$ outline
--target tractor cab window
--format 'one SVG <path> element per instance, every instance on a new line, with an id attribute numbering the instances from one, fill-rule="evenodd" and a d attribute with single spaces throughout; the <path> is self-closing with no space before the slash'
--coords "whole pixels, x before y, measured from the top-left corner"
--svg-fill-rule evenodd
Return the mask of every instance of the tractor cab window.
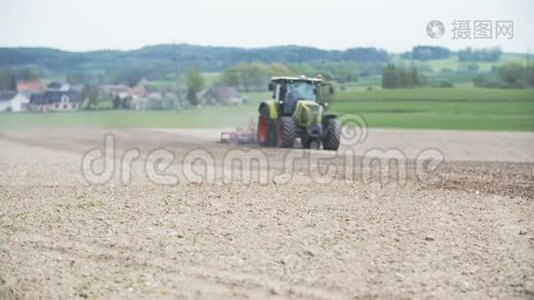
<path id="1" fill-rule="evenodd" d="M 280 97 L 279 99 L 284 101 L 284 106 L 283 111 L 286 113 L 290 113 L 294 111 L 296 104 L 298 100 L 303 100 L 316 101 L 316 92 L 315 94 L 316 86 L 314 83 L 307 81 L 294 81 L 287 83 L 280 88 Z"/>
<path id="2" fill-rule="evenodd" d="M 316 101 L 316 96 L 315 92 L 316 86 L 314 83 L 302 81 L 292 82 L 287 84 L 286 91 L 285 101 L 291 103 L 295 102 L 298 100 L 309 100 Z"/>

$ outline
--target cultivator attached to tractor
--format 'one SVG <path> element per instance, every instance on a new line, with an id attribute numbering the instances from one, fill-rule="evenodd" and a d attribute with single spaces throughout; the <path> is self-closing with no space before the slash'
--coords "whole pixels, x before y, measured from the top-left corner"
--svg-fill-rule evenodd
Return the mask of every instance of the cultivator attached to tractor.
<path id="1" fill-rule="evenodd" d="M 223 132 L 221 134 L 221 143 L 244 144 L 257 144 L 256 129 L 256 125 L 252 117 L 249 122 L 248 127 L 244 128 L 236 128 L 236 130 Z"/>

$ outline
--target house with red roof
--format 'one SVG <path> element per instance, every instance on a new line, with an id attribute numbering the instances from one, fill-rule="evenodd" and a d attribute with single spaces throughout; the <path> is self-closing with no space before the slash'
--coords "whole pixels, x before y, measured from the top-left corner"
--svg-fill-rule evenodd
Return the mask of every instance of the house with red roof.
<path id="1" fill-rule="evenodd" d="M 18 92 L 24 93 L 28 93 L 41 92 L 46 90 L 47 88 L 45 84 L 38 80 L 34 80 L 30 81 L 21 81 L 17 82 L 16 87 Z"/>

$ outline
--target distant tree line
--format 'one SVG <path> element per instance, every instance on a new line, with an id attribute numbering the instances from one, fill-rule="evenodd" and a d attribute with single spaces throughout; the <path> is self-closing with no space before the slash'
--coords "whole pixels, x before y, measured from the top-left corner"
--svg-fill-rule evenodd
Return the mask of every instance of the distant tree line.
<path id="1" fill-rule="evenodd" d="M 419 73 L 415 67 L 408 69 L 398 67 L 393 64 L 389 64 L 383 69 L 382 78 L 382 87 L 386 89 L 403 88 L 411 88 L 425 85 L 427 84 L 427 80 L 425 76 Z"/>
<path id="2" fill-rule="evenodd" d="M 318 74 L 322 74 L 322 77 L 330 81 L 334 81 L 342 83 L 349 82 L 353 82 L 357 81 L 360 75 L 361 69 L 360 63 L 353 61 L 345 61 L 341 62 L 323 62 L 319 63 L 297 64 L 292 64 L 287 67 L 295 74 L 302 74 L 310 76 L 314 76 Z"/>
<path id="3" fill-rule="evenodd" d="M 406 59 L 423 60 L 421 61 L 436 59 L 445 59 L 450 57 L 451 53 L 449 49 L 443 47 L 431 46 L 417 46 L 413 47 L 412 51 L 403 54 L 402 57 Z"/>
<path id="4" fill-rule="evenodd" d="M 420 45 L 412 48 L 412 51 L 404 53 L 400 56 L 405 59 L 411 59 L 423 61 L 437 59 L 447 59 L 454 53 L 447 48 L 434 46 L 424 46 Z M 482 49 L 473 49 L 469 47 L 465 49 L 457 51 L 457 54 L 460 61 L 467 62 L 496 62 L 500 59 L 502 52 L 500 48 Z"/>
<path id="5" fill-rule="evenodd" d="M 16 82 L 22 80 L 27 81 L 36 80 L 40 78 L 41 74 L 38 68 L 34 67 L 4 67 L 0 66 L 0 90 L 16 90 Z"/>
<path id="6" fill-rule="evenodd" d="M 517 63 L 512 63 L 503 65 L 497 68 L 496 72 L 492 72 L 485 74 L 481 74 L 475 77 L 473 81 L 474 85 L 479 87 L 502 88 L 521 88 L 534 87 L 534 65 L 525 66 Z"/>
<path id="7" fill-rule="evenodd" d="M 197 68 L 192 68 L 186 75 L 185 81 L 187 88 L 187 100 L 189 101 L 190 105 L 195 106 L 199 105 L 199 101 L 197 97 L 198 93 L 205 88 L 206 84 L 205 78 L 202 75 L 201 71 Z"/>
<path id="8" fill-rule="evenodd" d="M 250 91 L 265 90 L 270 77 L 273 76 L 282 76 L 289 75 L 292 73 L 290 69 L 281 64 L 246 63 L 242 63 L 230 68 L 224 70 L 220 76 L 218 83 L 222 85 L 234 87 L 240 90 L 248 92 Z"/>
<path id="9" fill-rule="evenodd" d="M 5 69 L 0 68 L 0 90 L 16 90 L 16 80 L 14 75 L 10 72 Z"/>
<path id="10" fill-rule="evenodd" d="M 266 84 L 272 76 L 294 76 L 303 75 L 312 77 L 320 74 L 326 80 L 339 82 L 341 83 L 357 81 L 359 76 L 359 68 L 358 63 L 351 61 L 345 62 L 326 62 L 311 64 L 296 64 L 286 65 L 278 63 L 266 64 L 257 62 L 253 63 L 242 63 L 224 70 L 221 74 L 217 83 L 221 85 L 234 87 L 242 91 L 252 91 L 265 90 Z"/>
<path id="11" fill-rule="evenodd" d="M 98 86 L 93 84 L 85 84 L 81 92 L 82 106 L 83 109 L 91 110 L 95 108 L 100 95 Z M 115 106 L 117 103 L 114 102 Z"/>
<path id="12" fill-rule="evenodd" d="M 467 48 L 457 52 L 458 58 L 461 61 L 470 61 L 491 62 L 495 62 L 499 61 L 500 57 L 501 57 L 502 53 L 501 49 L 497 48 L 489 49 L 475 49 Z"/>

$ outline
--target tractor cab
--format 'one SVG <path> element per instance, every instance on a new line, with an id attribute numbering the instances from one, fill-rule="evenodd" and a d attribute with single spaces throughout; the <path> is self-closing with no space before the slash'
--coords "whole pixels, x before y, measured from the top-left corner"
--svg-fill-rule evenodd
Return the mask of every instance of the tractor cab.
<path id="1" fill-rule="evenodd" d="M 273 92 L 272 98 L 279 103 L 280 113 L 285 114 L 290 114 L 294 112 L 296 107 L 297 102 L 302 100 L 306 101 L 317 102 L 322 79 L 318 78 L 308 78 L 304 76 L 300 77 L 273 77 L 269 86 L 269 90 Z"/>

